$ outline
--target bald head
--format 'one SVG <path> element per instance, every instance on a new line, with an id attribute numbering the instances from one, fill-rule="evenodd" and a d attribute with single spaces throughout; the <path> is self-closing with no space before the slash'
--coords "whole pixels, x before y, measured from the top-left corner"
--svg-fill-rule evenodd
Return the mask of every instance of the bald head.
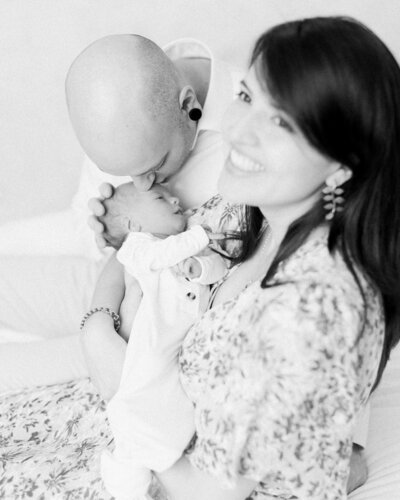
<path id="1" fill-rule="evenodd" d="M 71 121 L 79 141 L 87 154 L 101 168 L 106 170 L 125 163 L 130 155 L 136 154 L 140 149 L 153 148 L 155 143 L 162 147 L 163 140 L 168 140 L 168 135 L 174 128 L 174 123 L 179 121 L 179 102 L 180 82 L 179 75 L 172 62 L 158 46 L 146 38 L 136 35 L 113 35 L 95 41 L 78 56 L 71 66 L 66 79 L 66 95 Z"/>

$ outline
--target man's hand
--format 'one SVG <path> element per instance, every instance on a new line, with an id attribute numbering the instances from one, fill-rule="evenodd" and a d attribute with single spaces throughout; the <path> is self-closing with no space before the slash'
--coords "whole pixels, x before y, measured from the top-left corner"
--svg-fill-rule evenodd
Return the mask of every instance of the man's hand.
<path id="1" fill-rule="evenodd" d="M 106 237 L 104 224 L 97 218 L 106 214 L 106 210 L 103 204 L 104 201 L 112 197 L 114 192 L 114 188 L 111 184 L 107 183 L 103 183 L 99 188 L 100 197 L 90 199 L 88 203 L 89 208 L 92 213 L 88 220 L 89 227 L 93 230 L 95 234 L 95 238 L 97 246 L 101 249 L 107 246 L 111 246 Z"/>
<path id="2" fill-rule="evenodd" d="M 128 182 L 115 188 L 109 184 L 102 184 L 100 187 L 100 196 L 90 200 L 89 207 L 93 213 L 89 220 L 89 225 L 94 231 L 97 244 L 101 249 L 107 246 L 111 246 L 116 249 L 119 249 L 131 228 L 130 225 L 134 220 L 135 210 L 136 206 L 134 200 L 137 192 L 132 182 Z"/>
<path id="3" fill-rule="evenodd" d="M 99 222 L 104 225 L 104 231 L 103 236 L 108 246 L 110 246 L 117 250 L 120 249 L 128 234 L 130 230 L 129 225 L 130 223 L 128 217 L 120 215 L 116 215 L 111 207 L 112 207 L 113 198 L 105 201 L 106 215 L 99 217 Z"/>

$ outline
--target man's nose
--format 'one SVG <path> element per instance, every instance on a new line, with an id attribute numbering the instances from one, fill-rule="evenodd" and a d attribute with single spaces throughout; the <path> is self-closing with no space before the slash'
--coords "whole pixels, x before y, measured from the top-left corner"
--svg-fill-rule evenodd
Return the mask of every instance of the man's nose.
<path id="1" fill-rule="evenodd" d="M 135 177 L 132 177 L 132 180 L 136 188 L 141 191 L 148 191 L 152 187 L 154 183 L 156 178 L 156 173 L 152 172 L 150 173 Z"/>

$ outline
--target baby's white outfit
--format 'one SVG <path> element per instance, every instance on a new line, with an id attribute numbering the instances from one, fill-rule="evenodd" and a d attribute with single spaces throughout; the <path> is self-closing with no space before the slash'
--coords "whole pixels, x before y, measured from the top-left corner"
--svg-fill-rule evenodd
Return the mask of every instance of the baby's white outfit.
<path id="1" fill-rule="evenodd" d="M 172 466 L 181 456 L 195 432 L 192 404 L 182 389 L 179 378 L 177 356 L 183 340 L 188 330 L 207 308 L 210 290 L 205 284 L 219 281 L 228 272 L 224 260 L 215 252 L 196 257 L 202 265 L 201 277 L 191 281 L 177 274 L 173 266 L 207 248 L 209 240 L 206 232 L 199 224 L 182 233 L 163 239 L 144 233 L 130 233 L 117 254 L 117 258 L 125 267 L 126 271 L 138 280 L 143 293 L 142 299 L 134 320 L 127 350 L 119 389 L 108 405 L 107 413 L 115 441 L 115 453 L 104 452 L 102 459 L 102 475 L 106 488 L 118 500 L 144 498 L 151 480 L 151 470 L 162 471 Z"/>

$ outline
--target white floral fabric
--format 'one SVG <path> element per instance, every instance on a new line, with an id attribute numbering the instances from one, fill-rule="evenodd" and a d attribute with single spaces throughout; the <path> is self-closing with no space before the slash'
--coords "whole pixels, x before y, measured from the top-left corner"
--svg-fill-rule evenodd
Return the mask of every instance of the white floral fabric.
<path id="1" fill-rule="evenodd" d="M 1 394 L 0 402 L 0 498 L 6 500 L 111 500 L 112 498 L 105 489 L 101 478 L 99 465 L 101 452 L 107 448 L 111 450 L 113 446 L 113 440 L 106 416 L 104 403 L 88 378 L 65 383 L 39 387 Z M 159 486 L 154 479 L 151 489 L 151 495 L 154 500 L 166 500 Z"/>
<path id="2" fill-rule="evenodd" d="M 326 230 L 315 232 L 301 248 L 281 266 L 268 288 L 261 288 L 259 282 L 251 284 L 238 296 L 208 311 L 187 335 L 180 353 L 181 380 L 190 399 L 194 402 L 196 435 L 188 454 L 191 464 L 218 477 L 227 488 L 232 487 L 239 475 L 259 482 L 250 499 L 270 498 L 313 500 L 345 499 L 351 440 L 357 409 L 366 401 L 375 379 L 383 345 L 384 323 L 380 298 L 373 288 L 360 276 L 363 295 L 340 256 L 331 256 L 328 251 Z"/>
<path id="3" fill-rule="evenodd" d="M 111 498 L 103 488 L 99 472 L 98 457 L 100 451 L 111 444 L 112 438 L 105 415 L 105 405 L 88 379 L 82 379 L 74 382 L 27 389 L 14 393 L 2 394 L 0 400 L 0 498 L 17 500 L 24 499 L 81 499 L 86 498 L 107 500 Z"/>

